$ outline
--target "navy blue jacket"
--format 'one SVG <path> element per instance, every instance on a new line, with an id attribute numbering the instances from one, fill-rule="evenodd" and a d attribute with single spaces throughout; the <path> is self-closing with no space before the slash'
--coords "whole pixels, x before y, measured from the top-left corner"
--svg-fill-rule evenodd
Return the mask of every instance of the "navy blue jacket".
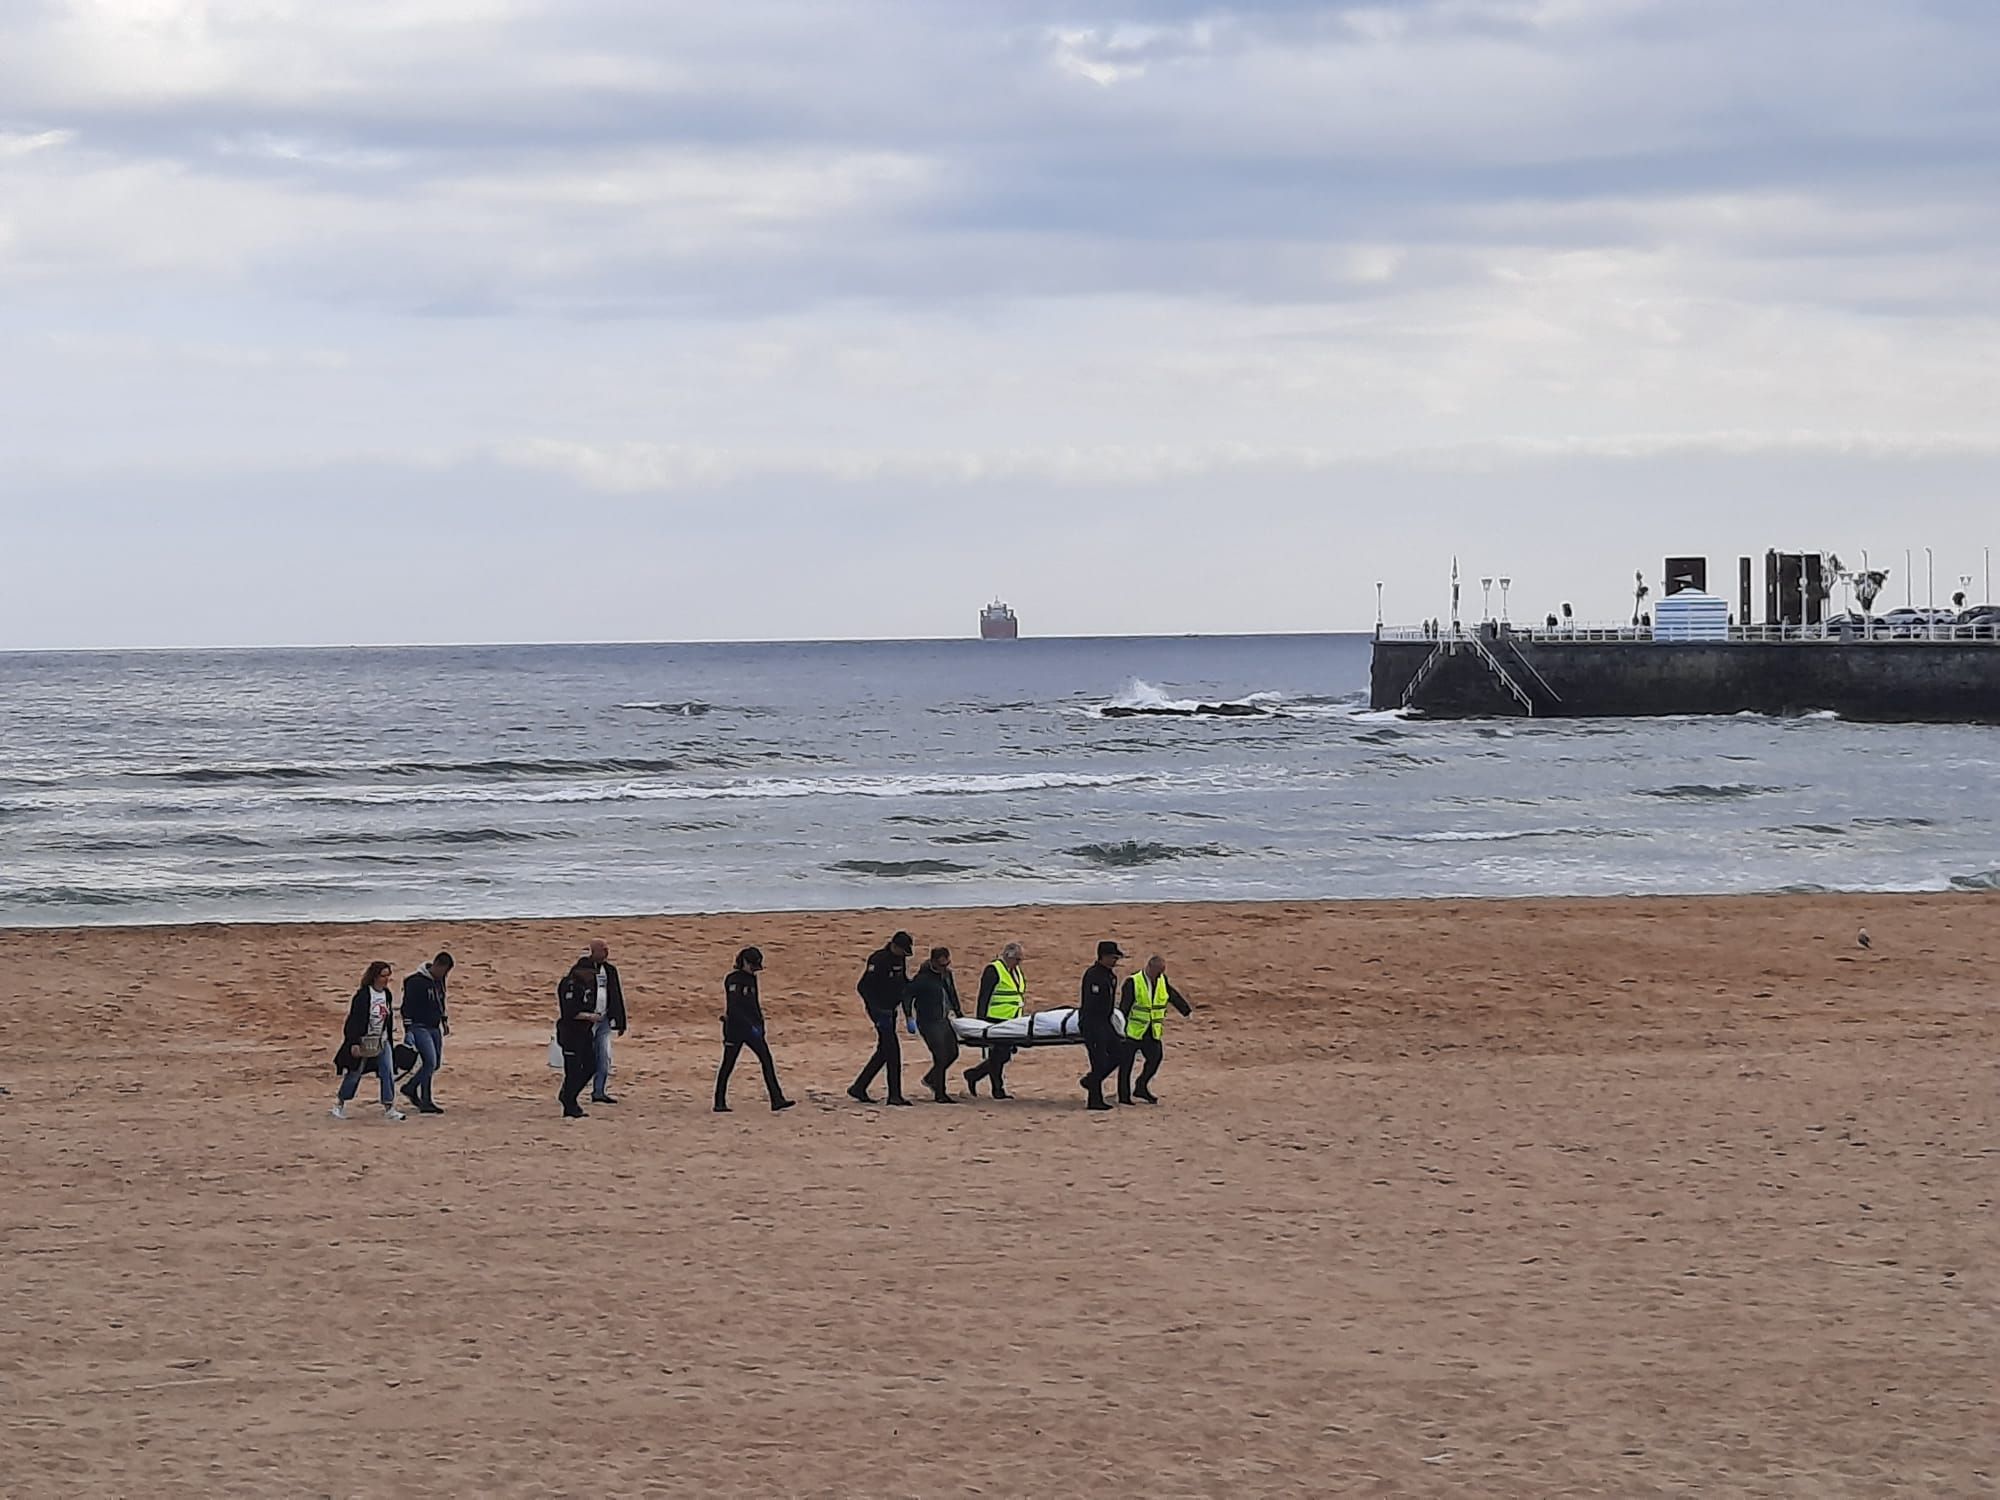
<path id="1" fill-rule="evenodd" d="M 446 1019 L 446 983 L 444 979 L 434 977 L 420 967 L 407 975 L 403 983 L 401 1011 L 405 1026 L 439 1027 Z"/>

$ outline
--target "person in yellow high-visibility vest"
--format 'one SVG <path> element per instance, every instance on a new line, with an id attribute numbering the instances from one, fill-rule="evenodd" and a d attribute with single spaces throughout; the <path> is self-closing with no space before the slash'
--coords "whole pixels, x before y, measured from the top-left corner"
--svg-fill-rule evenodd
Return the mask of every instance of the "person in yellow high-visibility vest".
<path id="1" fill-rule="evenodd" d="M 998 1021 L 1015 1019 L 1026 1011 L 1025 978 L 1022 968 L 1024 953 L 1019 942 L 1010 942 L 1003 947 L 998 958 L 986 967 L 981 978 L 977 1013 L 980 1019 Z M 969 1090 L 976 1097 L 979 1079 L 990 1079 L 993 1098 L 1009 1099 L 1004 1082 L 1005 1067 L 1017 1049 L 1003 1044 L 988 1046 L 984 1062 L 964 1072 L 964 1077 Z"/>
<path id="2" fill-rule="evenodd" d="M 1159 1103 L 1149 1087 L 1164 1058 L 1162 1038 L 1165 1013 L 1170 1005 L 1184 1016 L 1192 1015 L 1192 1007 L 1167 979 L 1165 961 L 1155 953 L 1142 969 L 1125 979 L 1120 997 L 1126 1023 L 1118 1073 L 1119 1101 L 1129 1105 L 1135 1097 L 1148 1103 Z M 1142 1054 L 1147 1061 L 1135 1085 L 1132 1080 L 1133 1060 Z"/>

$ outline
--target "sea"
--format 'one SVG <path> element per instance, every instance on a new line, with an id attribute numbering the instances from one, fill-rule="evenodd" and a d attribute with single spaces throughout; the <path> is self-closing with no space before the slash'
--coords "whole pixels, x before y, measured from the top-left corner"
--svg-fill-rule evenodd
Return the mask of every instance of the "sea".
<path id="1" fill-rule="evenodd" d="M 1119 901 L 2000 889 L 2000 728 L 1849 723 L 1835 717 L 1431 722 L 1367 708 L 1368 636 L 1329 635 L 859 643 L 537 646 L 0 654 L 0 925 L 474 917 Z M 1112 707 L 1188 707 L 1205 701 L 1263 710 L 1234 717 L 1115 716 Z"/>

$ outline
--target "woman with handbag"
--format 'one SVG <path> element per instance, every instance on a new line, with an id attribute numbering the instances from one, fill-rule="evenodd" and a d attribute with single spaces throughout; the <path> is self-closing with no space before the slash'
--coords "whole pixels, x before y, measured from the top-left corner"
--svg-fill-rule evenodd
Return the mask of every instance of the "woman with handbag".
<path id="1" fill-rule="evenodd" d="M 393 967 L 385 961 L 371 962 L 352 1000 L 343 1030 L 343 1041 L 334 1058 L 334 1067 L 344 1074 L 331 1115 L 337 1119 L 347 1119 L 346 1104 L 358 1091 L 363 1073 L 371 1070 L 379 1076 L 383 1117 L 392 1122 L 406 1118 L 395 1106 L 394 1049 L 394 1017 L 388 983 Z"/>

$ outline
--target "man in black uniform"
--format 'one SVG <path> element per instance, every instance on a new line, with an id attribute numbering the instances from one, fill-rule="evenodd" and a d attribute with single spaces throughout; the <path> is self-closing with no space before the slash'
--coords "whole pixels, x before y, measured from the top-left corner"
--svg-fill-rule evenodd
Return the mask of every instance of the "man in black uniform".
<path id="1" fill-rule="evenodd" d="M 564 1059 L 564 1081 L 559 1095 L 565 1118 L 585 1118 L 577 1098 L 590 1082 L 596 1067 L 595 1033 L 598 1022 L 598 968 L 589 955 L 579 958 L 558 987 L 559 1015 L 555 1035 Z"/>
<path id="2" fill-rule="evenodd" d="M 1125 979 L 1121 992 L 1121 1009 L 1127 1019 L 1118 1072 L 1118 1095 L 1120 1103 L 1132 1103 L 1134 1096 L 1152 1105 L 1159 1102 L 1149 1087 L 1163 1060 L 1162 1037 L 1165 1011 L 1170 1005 L 1184 1017 L 1192 1014 L 1192 1006 L 1168 980 L 1163 956 L 1154 953 L 1141 971 Z M 1142 1054 L 1147 1061 L 1134 1088 L 1131 1077 L 1133 1060 Z"/>
<path id="3" fill-rule="evenodd" d="M 783 1111 L 795 1103 L 784 1096 L 778 1082 L 772 1055 L 765 1038 L 765 1023 L 759 996 L 758 976 L 764 963 L 760 948 L 748 947 L 739 952 L 734 970 L 725 978 L 725 1012 L 722 1018 L 724 1049 L 715 1082 L 713 1111 L 728 1112 L 727 1085 L 741 1051 L 747 1046 L 759 1061 L 772 1111 Z"/>
<path id="4" fill-rule="evenodd" d="M 1114 941 L 1100 941 L 1096 960 L 1082 978 L 1078 1022 L 1088 1053 L 1090 1071 L 1079 1081 L 1087 1094 L 1089 1110 L 1109 1110 L 1112 1106 L 1103 1098 L 1102 1085 L 1117 1069 L 1121 1051 L 1113 1017 L 1118 987 L 1116 964 L 1125 956 Z"/>
<path id="5" fill-rule="evenodd" d="M 932 1068 L 923 1075 L 922 1081 L 932 1089 L 935 1102 L 958 1103 L 949 1091 L 949 1068 L 957 1061 L 960 1049 L 951 1021 L 962 1014 L 950 962 L 949 948 L 935 947 L 910 983 L 905 1000 L 906 1012 L 914 1017 L 932 1058 Z"/>
<path id="6" fill-rule="evenodd" d="M 867 1091 L 877 1074 L 886 1068 L 888 1076 L 888 1105 L 902 1106 L 908 1104 L 901 1091 L 901 1060 L 897 1024 L 909 984 L 907 961 L 914 950 L 914 940 L 907 932 L 898 931 L 886 946 L 871 955 L 856 987 L 876 1034 L 875 1051 L 847 1093 L 859 1102 L 874 1103 Z"/>

